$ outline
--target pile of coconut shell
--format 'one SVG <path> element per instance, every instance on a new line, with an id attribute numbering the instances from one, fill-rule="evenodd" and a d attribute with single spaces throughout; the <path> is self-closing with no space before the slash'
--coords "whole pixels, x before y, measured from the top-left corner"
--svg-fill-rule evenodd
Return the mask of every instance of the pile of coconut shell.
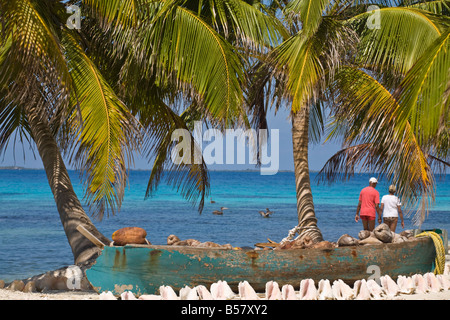
<path id="1" fill-rule="evenodd" d="M 137 227 L 125 227 L 115 231 L 112 235 L 113 242 L 110 244 L 116 246 L 124 246 L 128 244 L 146 244 L 151 245 L 150 241 L 147 240 L 147 233 L 144 229 Z M 221 245 L 210 241 L 202 242 L 194 239 L 180 240 L 180 238 L 172 234 L 167 237 L 167 245 L 180 246 L 204 247 L 215 248 L 234 249 L 238 249 L 231 246 L 231 244 L 227 244 Z"/>
<path id="2" fill-rule="evenodd" d="M 337 242 L 337 246 L 341 247 L 344 246 L 367 245 L 373 245 L 387 243 L 396 243 L 414 240 L 416 239 L 413 234 L 413 230 L 407 230 L 403 231 L 399 234 L 392 232 L 387 224 L 383 223 L 378 226 L 372 231 L 365 230 L 361 230 L 358 235 L 359 239 L 354 238 L 347 234 L 342 235 Z"/>
<path id="3" fill-rule="evenodd" d="M 277 245 L 273 245 L 273 243 L 261 244 L 257 244 L 257 246 L 266 247 L 274 247 L 275 250 L 290 249 L 329 249 L 346 246 L 368 245 L 372 245 L 390 243 L 395 243 L 414 240 L 415 238 L 412 230 L 407 230 L 403 231 L 399 234 L 392 232 L 387 224 L 382 223 L 372 231 L 365 230 L 361 230 L 358 235 L 358 239 L 346 234 L 342 235 L 336 242 L 323 241 L 316 243 L 313 242 L 311 238 L 307 236 Z"/>
<path id="4" fill-rule="evenodd" d="M 309 236 L 305 236 L 301 238 L 285 242 L 281 244 L 271 241 L 268 243 L 261 243 L 255 244 L 256 249 L 270 250 L 299 249 L 329 249 L 346 246 L 369 245 L 373 245 L 387 243 L 397 243 L 416 239 L 413 234 L 413 230 L 408 230 L 404 231 L 399 234 L 392 232 L 387 224 L 382 223 L 372 231 L 365 230 L 361 230 L 358 235 L 359 239 L 353 237 L 348 234 L 342 235 L 337 242 L 323 241 L 316 243 Z M 119 246 L 123 246 L 127 244 L 151 244 L 146 238 L 147 234 L 144 229 L 136 227 L 127 227 L 115 231 L 112 236 L 113 241 L 112 245 Z M 208 241 L 204 242 L 194 239 L 181 240 L 175 235 L 172 234 L 167 237 L 167 245 L 176 246 L 187 246 L 203 248 L 218 248 L 234 250 L 243 249 L 239 247 L 234 247 L 230 244 L 223 244 L 223 245 Z"/>
<path id="5" fill-rule="evenodd" d="M 168 236 L 167 241 L 167 245 L 180 246 L 189 246 L 203 248 L 213 248 L 234 249 L 241 249 L 239 248 L 235 248 L 230 244 L 226 244 L 222 245 L 212 242 L 208 241 L 204 242 L 200 242 L 199 240 L 194 239 L 180 240 L 177 236 L 172 234 Z"/>

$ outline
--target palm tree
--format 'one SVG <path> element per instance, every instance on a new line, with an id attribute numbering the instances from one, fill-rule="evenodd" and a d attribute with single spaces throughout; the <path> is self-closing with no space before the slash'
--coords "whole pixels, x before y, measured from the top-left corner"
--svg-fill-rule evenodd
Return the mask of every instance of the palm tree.
<path id="1" fill-rule="evenodd" d="M 322 234 L 317 226 L 309 173 L 308 154 L 308 147 L 311 140 L 317 141 L 323 128 L 323 113 L 325 93 L 328 85 L 343 56 L 353 47 L 356 40 L 353 31 L 337 18 L 342 9 L 338 2 L 328 1 L 295 0 L 287 4 L 283 11 L 288 23 L 288 27 L 291 31 L 291 36 L 269 53 L 266 62 L 256 74 L 267 74 L 268 70 L 274 77 L 278 88 L 271 94 L 277 97 L 278 109 L 282 101 L 287 101 L 290 105 L 292 124 L 293 151 L 297 201 L 298 224 L 283 241 L 300 232 L 299 238 L 308 235 L 316 242 L 323 241 Z M 274 81 L 270 77 L 266 77 L 264 81 Z M 262 80 L 260 85 L 267 85 Z"/>
<path id="2" fill-rule="evenodd" d="M 308 142 L 318 141 L 324 126 L 323 106 L 332 106 L 331 111 L 340 112 L 341 121 L 337 122 L 334 130 L 336 134 L 345 130 L 349 118 L 362 119 L 366 113 L 368 97 L 379 97 L 378 114 L 367 117 L 366 125 L 371 122 L 371 133 L 376 133 L 376 127 L 382 123 L 381 118 L 373 119 L 388 108 L 379 92 L 364 91 L 365 83 L 358 86 L 364 94 L 366 109 L 350 108 L 338 108 L 339 105 L 354 106 L 353 101 L 354 97 L 347 95 L 347 89 L 354 89 L 356 79 L 360 80 L 362 70 L 376 70 L 378 75 L 392 86 L 399 83 L 401 75 L 413 65 L 417 58 L 435 38 L 436 30 L 444 26 L 425 23 L 433 21 L 440 24 L 445 24 L 437 14 L 448 9 L 447 1 L 436 1 L 424 3 L 420 1 L 326 1 L 295 0 L 288 3 L 283 12 L 293 35 L 271 52 L 267 63 L 256 73 L 256 90 L 260 90 L 271 78 L 266 75 L 272 66 L 278 88 L 264 91 L 264 93 L 273 95 L 279 109 L 281 100 L 286 99 L 291 105 L 293 148 L 297 198 L 297 207 L 299 223 L 283 241 L 291 238 L 299 231 L 299 237 L 309 235 L 316 241 L 322 240 L 322 235 L 317 226 L 310 183 L 308 163 Z M 412 172 L 406 164 L 392 171 L 411 181 L 408 191 L 409 195 L 427 195 L 423 190 L 429 190 L 431 180 L 427 171 L 422 168 L 420 174 Z M 339 175 L 335 168 L 342 172 L 353 172 L 351 166 L 354 149 L 348 149 L 348 153 L 341 153 L 329 161 L 322 177 L 331 179 Z M 377 4 L 381 9 L 381 29 L 367 27 L 367 21 L 374 13 L 367 11 L 370 4 Z M 373 142 L 381 136 L 370 135 L 359 126 L 350 132 L 364 138 L 375 146 Z M 256 93 L 254 114 L 265 115 L 262 106 L 266 108 Z M 336 86 L 345 74 L 348 87 Z M 410 151 L 414 151 L 413 136 L 411 131 L 408 147 Z M 371 162 L 379 164 L 385 154 L 379 153 L 380 156 Z M 422 161 L 418 153 L 409 153 L 410 158 L 415 154 L 416 161 Z M 362 143 L 360 151 L 367 151 L 367 145 Z M 421 179 L 426 182 L 426 188 L 417 181 Z M 404 145 L 396 139 L 397 149 Z M 389 155 L 395 147 L 392 143 Z M 373 149 L 365 155 L 373 155 Z M 339 166 L 333 165 L 340 159 Z M 400 166 L 399 157 L 396 163 Z"/>
<path id="3" fill-rule="evenodd" d="M 329 160 L 322 170 L 323 177 L 333 180 L 350 176 L 358 169 L 375 171 L 397 185 L 404 203 L 410 208 L 416 208 L 413 221 L 417 225 L 421 225 L 427 216 L 430 202 L 434 201 L 435 172 L 441 172 L 450 166 L 448 148 L 450 140 L 449 129 L 450 55 L 450 32 L 449 5 L 449 1 L 436 1 L 429 3 L 412 5 L 400 9 L 387 7 L 380 10 L 380 29 L 366 30 L 361 36 L 361 51 L 366 55 L 357 58 L 362 64 L 345 65 L 337 75 L 333 87 L 335 94 L 334 112 L 335 118 L 333 136 L 344 136 L 344 148 Z M 352 24 L 364 23 L 368 14 L 363 14 L 353 18 Z M 394 33 L 398 36 L 389 38 L 384 35 Z"/>
<path id="4" fill-rule="evenodd" d="M 62 224 L 73 253 L 75 264 L 95 257 L 100 250 L 76 230 L 77 226 L 81 225 L 104 243 L 109 245 L 109 240 L 97 230 L 87 215 L 73 189 L 61 152 L 64 150 L 75 167 L 83 170 L 88 205 L 100 215 L 108 208 L 114 210 L 120 203 L 125 183 L 125 152 L 133 150 L 133 144 L 126 140 L 136 131 L 133 118 L 105 80 L 96 66 L 86 55 L 77 33 L 65 27 L 67 17 L 64 4 L 53 1 L 0 1 L 1 39 L 0 48 L 0 148 L 4 151 L 12 136 L 19 134 L 22 139 L 33 140 L 40 156 L 55 200 Z"/>
<path id="5" fill-rule="evenodd" d="M 82 170 L 86 188 L 86 198 L 92 212 L 101 218 L 104 213 L 114 212 L 120 207 L 126 180 L 126 162 L 141 145 L 143 135 L 149 134 L 151 139 L 144 146 L 150 156 L 157 154 L 149 185 L 149 193 L 157 184 L 173 144 L 170 140 L 171 132 L 178 128 L 187 128 L 205 112 L 211 123 L 226 126 L 247 121 L 242 108 L 244 73 L 244 61 L 230 41 L 247 45 L 240 48 L 255 48 L 271 40 L 275 32 L 270 20 L 258 8 L 241 1 L 230 0 L 205 3 L 203 8 L 185 2 L 125 1 L 72 1 L 78 5 L 82 5 L 84 18 L 81 31 L 69 30 L 65 25 L 66 16 L 63 4 L 58 1 L 0 1 L 1 33 L 5 35 L 0 43 L 0 149 L 4 150 L 14 133 L 34 142 L 43 161 L 49 184 L 53 192 L 62 223 L 73 252 L 75 263 L 86 261 L 98 254 L 99 250 L 75 229 L 80 224 L 106 244 L 110 241 L 98 231 L 86 214 L 72 187 L 60 150 L 78 170 Z M 200 211 L 209 185 L 205 164 L 181 165 L 171 167 L 173 174 L 170 179 L 189 200 L 201 195 Z M 174 107 L 176 100 L 189 102 L 189 106 L 179 115 Z M 270 28 L 261 28 L 257 23 L 268 24 Z M 203 19 L 204 12 L 209 18 Z"/>

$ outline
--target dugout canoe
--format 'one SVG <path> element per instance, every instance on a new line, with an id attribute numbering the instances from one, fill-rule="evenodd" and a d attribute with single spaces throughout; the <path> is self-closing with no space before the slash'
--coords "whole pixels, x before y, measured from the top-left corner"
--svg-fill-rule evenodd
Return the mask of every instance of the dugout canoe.
<path id="1" fill-rule="evenodd" d="M 400 275 L 411 275 L 433 271 L 436 252 L 432 239 L 425 237 L 399 243 L 359 246 L 341 247 L 330 249 L 247 250 L 234 250 L 218 248 L 200 248 L 183 246 L 127 245 L 122 247 L 105 246 L 94 264 L 85 272 L 88 280 L 97 292 L 110 291 L 117 296 L 126 291 L 130 291 L 137 295 L 146 294 L 157 294 L 160 286 L 165 285 L 171 286 L 175 291 L 187 286 L 205 285 L 208 289 L 211 284 L 219 280 L 226 281 L 236 293 L 239 282 L 247 280 L 257 292 L 264 292 L 266 283 L 271 280 L 276 281 L 279 285 L 290 284 L 298 289 L 301 279 L 312 278 L 317 284 L 320 279 L 341 280 L 351 285 L 358 279 L 367 279 L 375 275 L 373 270 L 379 270 L 381 275 L 388 275 L 395 280 Z"/>

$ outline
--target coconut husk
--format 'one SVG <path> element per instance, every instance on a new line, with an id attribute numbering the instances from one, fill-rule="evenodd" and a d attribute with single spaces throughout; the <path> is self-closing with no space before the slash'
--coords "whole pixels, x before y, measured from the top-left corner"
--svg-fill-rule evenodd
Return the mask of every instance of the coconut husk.
<path id="1" fill-rule="evenodd" d="M 359 239 L 362 240 L 363 240 L 371 236 L 372 234 L 372 232 L 368 230 L 361 230 L 358 234 Z"/>
<path id="2" fill-rule="evenodd" d="M 360 245 L 368 245 L 383 244 L 383 242 L 375 237 L 376 236 L 372 235 L 360 241 L 359 242 Z"/>
<path id="3" fill-rule="evenodd" d="M 124 246 L 127 244 L 150 244 L 146 239 L 147 234 L 145 230 L 141 228 L 137 227 L 126 227 L 120 229 L 116 231 L 112 234 L 112 240 L 114 241 L 114 245 L 119 246 Z"/>
<path id="4" fill-rule="evenodd" d="M 381 223 L 380 225 L 375 228 L 373 232 L 374 232 L 375 237 L 384 243 L 391 243 L 393 239 L 393 234 L 390 229 L 388 225 L 384 223 Z"/>
<path id="5" fill-rule="evenodd" d="M 346 246 L 353 246 L 358 245 L 358 240 L 347 234 L 344 234 L 338 239 L 337 243 L 339 247 Z"/>

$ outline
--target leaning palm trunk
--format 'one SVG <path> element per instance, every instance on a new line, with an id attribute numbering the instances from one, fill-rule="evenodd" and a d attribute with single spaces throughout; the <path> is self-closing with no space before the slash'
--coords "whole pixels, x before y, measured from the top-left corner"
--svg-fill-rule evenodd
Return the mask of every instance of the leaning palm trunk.
<path id="1" fill-rule="evenodd" d="M 82 226 L 104 243 L 109 244 L 109 240 L 97 230 L 85 212 L 73 189 L 68 172 L 65 166 L 59 149 L 47 123 L 40 117 L 38 112 L 32 107 L 28 107 L 26 111 L 31 133 L 34 140 L 43 163 L 47 178 L 53 194 L 64 230 L 72 250 L 75 264 L 85 262 L 96 257 L 101 250 L 76 230 L 78 225 Z"/>
<path id="2" fill-rule="evenodd" d="M 314 242 L 318 242 L 324 240 L 321 233 L 317 226 L 317 220 L 315 215 L 312 192 L 311 190 L 309 170 L 308 159 L 308 151 L 309 139 L 308 135 L 309 123 L 309 114 L 310 110 L 309 106 L 304 106 L 302 109 L 292 115 L 292 133 L 293 145 L 294 167 L 296 186 L 297 208 L 299 225 L 295 230 L 299 233 L 299 239 L 307 235 L 311 237 Z"/>

